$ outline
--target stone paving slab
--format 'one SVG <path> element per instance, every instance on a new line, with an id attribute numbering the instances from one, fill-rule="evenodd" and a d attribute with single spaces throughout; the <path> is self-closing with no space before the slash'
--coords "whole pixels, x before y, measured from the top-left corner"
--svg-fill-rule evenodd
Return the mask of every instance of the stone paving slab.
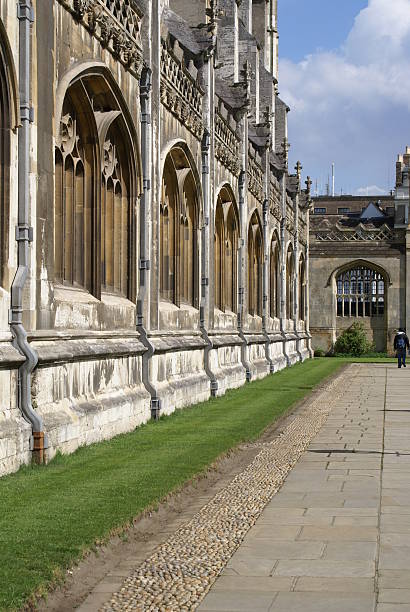
<path id="1" fill-rule="evenodd" d="M 248 494 L 248 481 L 237 489 L 227 486 L 230 492 L 199 512 L 202 521 L 218 511 L 226 496 L 235 507 L 236 521 L 235 531 L 229 531 L 228 508 L 224 509 L 221 531 L 213 535 L 213 516 L 206 536 L 195 521 L 170 537 L 166 552 L 175 562 L 175 580 L 164 556 L 164 572 L 155 580 L 164 586 L 153 592 L 151 578 L 156 575 L 161 557 L 155 555 L 131 572 L 119 591 L 108 599 L 108 584 L 106 603 L 102 606 L 101 592 L 93 593 L 79 610 L 144 610 L 178 612 L 188 610 L 231 612 L 264 610 L 271 612 L 410 612 L 410 374 L 391 365 L 370 365 L 353 366 L 346 373 L 342 392 L 321 396 L 325 416 L 295 463 L 281 464 L 278 459 L 292 447 L 291 437 L 282 439 L 284 446 L 272 453 L 271 448 L 260 451 L 271 463 L 271 475 L 282 469 L 278 484 L 269 490 L 269 471 L 265 474 L 265 459 L 259 459 L 264 479 L 257 486 L 265 501 L 249 520 L 249 511 L 238 510 Z M 221 538 L 217 551 L 224 551 L 220 562 L 212 549 L 214 538 Z M 191 537 L 199 539 L 201 550 L 191 544 Z M 183 552 L 188 542 L 193 547 L 188 555 Z M 116 585 L 120 576 L 111 578 Z"/>
<path id="2" fill-rule="evenodd" d="M 279 590 L 272 604 L 264 609 L 273 612 L 367 612 L 410 612 L 410 440 L 410 379 L 392 366 L 369 366 L 361 367 L 359 375 L 351 380 L 348 393 L 338 400 L 324 425 L 287 478 L 283 487 L 267 506 L 236 555 L 246 565 L 246 541 L 256 538 L 269 544 L 263 549 L 271 554 L 264 557 L 265 565 L 277 560 L 271 573 L 273 578 L 293 580 L 291 589 Z M 257 580 L 257 572 L 252 569 L 253 578 L 246 577 L 245 571 L 231 583 L 221 576 L 198 610 L 237 610 L 235 601 L 240 599 L 238 580 Z M 276 556 L 276 541 L 269 539 L 270 530 L 291 527 L 300 530 L 296 537 L 294 531 L 288 533 L 301 547 L 299 556 L 294 545 L 288 558 Z M 324 546 L 320 558 L 308 560 L 303 558 L 303 545 L 311 541 Z M 223 598 L 218 598 L 219 579 L 223 585 Z"/>

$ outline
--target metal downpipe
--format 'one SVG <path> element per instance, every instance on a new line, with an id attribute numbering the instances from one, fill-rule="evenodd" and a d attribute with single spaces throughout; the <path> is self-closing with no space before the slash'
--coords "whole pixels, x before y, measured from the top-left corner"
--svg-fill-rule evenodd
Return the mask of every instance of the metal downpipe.
<path id="1" fill-rule="evenodd" d="M 263 202 L 263 223 L 264 245 L 265 250 L 264 254 L 263 271 L 263 305 L 262 328 L 262 334 L 265 339 L 265 357 L 269 365 L 269 373 L 275 373 L 275 366 L 270 356 L 270 339 L 266 327 L 266 323 L 268 316 L 268 287 L 269 283 L 268 278 L 268 270 L 270 270 L 269 256 L 270 250 L 270 246 L 268 243 L 269 234 L 268 229 L 269 203 L 269 195 L 265 186 L 265 198 Z M 268 174 L 265 169 L 265 177 Z"/>
<path id="2" fill-rule="evenodd" d="M 242 341 L 241 350 L 241 360 L 246 372 L 246 381 L 250 382 L 252 378 L 252 374 L 251 365 L 247 358 L 247 349 L 248 343 L 243 332 L 244 306 L 245 288 L 244 290 L 245 279 L 243 273 L 243 263 L 245 256 L 244 252 L 245 248 L 244 243 L 244 214 L 246 220 L 246 212 L 244 211 L 245 201 L 244 193 L 245 189 L 246 174 L 246 170 L 243 169 L 240 174 L 238 184 L 239 205 L 241 218 L 241 224 L 243 236 L 240 242 L 239 269 L 240 273 L 239 277 L 241 285 L 239 291 L 238 328 L 238 334 Z M 243 162 L 244 169 L 246 166 L 245 162 Z M 245 159 L 245 152 L 242 157 Z"/>
<path id="3" fill-rule="evenodd" d="M 17 7 L 19 24 L 19 83 L 21 126 L 18 133 L 18 223 L 16 229 L 16 240 L 18 244 L 18 267 L 11 288 L 11 306 L 9 314 L 9 322 L 13 338 L 13 344 L 27 360 L 19 367 L 18 380 L 18 404 L 24 418 L 32 426 L 32 436 L 29 447 L 33 451 L 32 460 L 37 463 L 43 463 L 45 459 L 45 450 L 47 446 L 47 439 L 44 434 L 42 417 L 33 409 L 31 398 L 31 375 L 38 362 L 37 354 L 28 343 L 27 334 L 22 322 L 23 312 L 23 292 L 29 273 L 29 244 L 33 239 L 33 229 L 29 223 L 29 182 L 30 160 L 30 124 L 31 120 L 30 99 L 30 72 L 31 68 L 30 45 L 30 27 L 34 19 L 31 0 L 19 0 Z"/>
<path id="4" fill-rule="evenodd" d="M 149 363 L 155 351 L 153 344 L 149 341 L 146 329 L 144 325 L 144 312 L 150 266 L 149 253 L 149 238 L 147 234 L 150 225 L 146 222 L 147 208 L 151 197 L 150 160 L 151 140 L 150 135 L 151 117 L 150 113 L 151 109 L 152 72 L 150 68 L 145 66 L 142 72 L 140 82 L 141 124 L 141 140 L 143 183 L 143 190 L 140 201 L 140 248 L 139 259 L 140 281 L 137 302 L 137 317 L 136 326 L 140 334 L 141 343 L 147 348 L 142 357 L 142 379 L 144 385 L 151 396 L 151 418 L 158 421 L 160 414 L 160 400 L 157 395 L 157 391 L 151 383 L 149 373 Z"/>

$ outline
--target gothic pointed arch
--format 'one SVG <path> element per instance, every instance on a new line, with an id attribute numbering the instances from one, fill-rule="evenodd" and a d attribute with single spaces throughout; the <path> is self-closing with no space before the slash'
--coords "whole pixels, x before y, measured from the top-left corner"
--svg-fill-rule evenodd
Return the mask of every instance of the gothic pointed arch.
<path id="1" fill-rule="evenodd" d="M 215 235 L 214 242 L 215 246 L 214 257 L 215 301 L 215 307 L 223 311 L 236 312 L 237 308 L 237 295 L 238 291 L 237 282 L 238 258 L 239 228 L 239 220 L 238 211 L 233 193 L 229 185 L 224 185 L 220 190 L 218 194 L 215 212 Z"/>
<path id="2" fill-rule="evenodd" d="M 286 255 L 286 319 L 293 319 L 294 305 L 294 301 L 295 297 L 294 293 L 295 289 L 295 261 L 294 250 L 292 244 L 289 244 Z"/>
<path id="3" fill-rule="evenodd" d="M 263 267 L 263 238 L 262 229 L 258 213 L 254 211 L 249 222 L 248 233 L 248 310 L 250 315 L 262 317 L 262 289 Z"/>
<path id="4" fill-rule="evenodd" d="M 224 278 L 225 274 L 223 253 L 225 240 L 224 213 L 222 202 L 218 198 L 215 215 L 215 227 L 214 250 L 214 268 L 215 280 L 214 285 L 215 307 L 223 311 L 225 306 L 224 301 Z"/>
<path id="5" fill-rule="evenodd" d="M 11 130 L 15 129 L 19 121 L 17 81 L 9 42 L 3 24 L 0 18 L 0 285 L 8 288 L 10 279 L 6 278 L 9 229 L 10 199 L 10 182 Z"/>
<path id="6" fill-rule="evenodd" d="M 198 233 L 201 205 L 201 195 L 199 177 L 196 167 L 184 143 L 177 143 L 170 149 L 165 158 L 163 169 L 160 209 L 160 297 L 177 305 L 183 304 L 198 307 L 199 293 L 199 254 Z"/>
<path id="7" fill-rule="evenodd" d="M 279 237 L 276 231 L 275 231 L 272 236 L 270 248 L 270 275 L 269 279 L 270 289 L 270 316 L 273 318 L 280 318 L 280 246 Z"/>
<path id="8" fill-rule="evenodd" d="M 337 270 L 335 274 L 336 306 L 336 316 L 344 319 L 363 318 L 384 320 L 386 313 L 386 304 L 388 284 L 388 276 L 384 269 L 377 265 L 367 262 L 361 260 L 357 260 L 343 266 Z"/>
<path id="9" fill-rule="evenodd" d="M 122 105 L 122 95 L 107 69 L 95 73 L 90 69 L 82 72 L 75 71 L 63 98 L 56 139 L 55 164 L 55 281 L 66 285 L 79 287 L 92 293 L 99 298 L 102 291 L 125 297 L 134 301 L 136 297 L 135 241 L 136 229 L 136 207 L 140 181 L 137 171 L 139 165 L 133 125 L 127 108 Z"/>
<path id="10" fill-rule="evenodd" d="M 299 290 L 299 309 L 298 316 L 299 320 L 304 321 L 306 317 L 306 270 L 306 263 L 304 254 L 302 253 L 299 259 L 299 270 L 298 274 Z"/>

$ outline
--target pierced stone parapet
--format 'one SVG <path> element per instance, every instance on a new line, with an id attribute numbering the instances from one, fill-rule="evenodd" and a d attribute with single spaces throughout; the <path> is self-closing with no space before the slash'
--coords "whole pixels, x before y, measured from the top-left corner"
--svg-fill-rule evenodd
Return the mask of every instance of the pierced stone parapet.
<path id="1" fill-rule="evenodd" d="M 235 130 L 227 118 L 225 118 L 219 109 L 215 109 L 215 134 L 216 138 L 215 147 L 215 154 L 217 159 L 236 176 L 239 176 L 240 170 L 240 140 Z"/>
<path id="2" fill-rule="evenodd" d="M 404 238 L 404 233 L 401 231 L 394 230 L 385 225 L 380 228 L 373 228 L 369 229 L 361 224 L 357 228 L 351 229 L 340 229 L 337 227 L 333 229 L 315 231 L 311 232 L 317 241 L 322 242 L 348 242 L 369 241 L 373 242 L 380 241 L 386 241 L 401 242 Z"/>
<path id="3" fill-rule="evenodd" d="M 200 140 L 203 134 L 202 103 L 204 93 L 191 73 L 196 71 L 194 65 L 186 67 L 183 57 L 179 57 L 172 50 L 168 49 L 165 41 L 162 41 L 161 58 L 161 75 L 162 77 L 160 89 L 161 97 L 161 103 L 186 127 Z"/>
<path id="4" fill-rule="evenodd" d="M 263 169 L 257 161 L 249 148 L 248 153 L 248 188 L 250 192 L 259 202 L 263 202 L 264 196 Z"/>
<path id="5" fill-rule="evenodd" d="M 270 212 L 273 217 L 280 222 L 282 217 L 281 207 L 280 203 L 281 197 L 279 185 L 277 181 L 274 184 L 271 180 L 270 187 Z"/>
<path id="6" fill-rule="evenodd" d="M 296 233 L 295 222 L 295 217 L 294 212 L 291 206 L 287 205 L 286 216 L 286 228 L 289 233 L 293 235 L 297 234 Z"/>
<path id="7" fill-rule="evenodd" d="M 143 15 L 138 8 L 134 0 L 58 0 L 73 16 L 79 22 L 119 61 L 124 65 L 126 69 L 139 79 L 141 74 L 143 64 L 142 47 L 140 35 L 140 27 Z"/>
<path id="8" fill-rule="evenodd" d="M 304 246 L 306 247 L 307 245 L 307 236 L 306 227 L 304 228 L 299 228 L 298 231 L 298 242 Z"/>

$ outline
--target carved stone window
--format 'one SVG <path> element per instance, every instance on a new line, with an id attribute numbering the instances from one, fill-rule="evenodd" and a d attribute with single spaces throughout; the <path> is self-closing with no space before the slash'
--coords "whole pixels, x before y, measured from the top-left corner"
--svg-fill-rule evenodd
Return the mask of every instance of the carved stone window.
<path id="1" fill-rule="evenodd" d="M 0 68 L 0 284 L 3 284 L 4 267 L 7 260 L 8 226 L 8 214 L 7 179 L 9 171 L 8 147 L 9 137 L 9 118 L 7 92 L 7 84 L 1 61 Z"/>
<path id="2" fill-rule="evenodd" d="M 93 201 L 94 165 L 94 156 L 95 152 L 89 144 L 92 140 L 92 135 L 82 113 L 78 114 L 69 96 L 67 96 L 64 104 L 55 154 L 55 231 L 56 235 L 55 250 L 55 279 L 62 283 L 91 290 L 91 254 L 90 250 Z"/>
<path id="3" fill-rule="evenodd" d="M 277 319 L 280 315 L 280 293 L 279 289 L 280 285 L 280 268 L 279 264 L 280 260 L 280 253 L 279 242 L 275 234 L 271 242 L 270 257 L 270 316 Z"/>
<path id="4" fill-rule="evenodd" d="M 223 251 L 224 243 L 224 216 L 222 203 L 218 201 L 215 218 L 215 237 L 214 256 L 215 278 L 215 283 L 214 287 L 215 295 L 215 307 L 221 310 L 224 310 L 224 300 L 223 296 L 224 280 L 224 265 L 223 267 L 224 257 Z"/>
<path id="5" fill-rule="evenodd" d="M 160 208 L 160 251 L 161 255 L 160 270 L 160 292 L 162 298 L 175 303 L 176 299 L 175 266 L 176 262 L 175 235 L 175 225 L 177 205 L 177 190 L 176 177 L 171 163 L 167 163 L 164 170 L 162 185 L 162 194 Z"/>
<path id="6" fill-rule="evenodd" d="M 180 282 L 179 286 L 180 294 L 180 301 L 193 306 L 195 305 L 195 277 L 197 245 L 197 211 L 196 188 L 191 172 L 184 181 L 182 193 L 182 204 L 180 216 L 180 240 L 179 245 L 180 249 L 179 256 L 180 263 L 179 276 Z"/>
<path id="7" fill-rule="evenodd" d="M 238 219 L 236 206 L 233 202 L 233 197 L 231 193 L 227 188 L 223 188 L 218 197 L 215 218 L 215 240 L 214 263 L 215 293 L 215 307 L 223 311 L 236 312 L 237 306 L 237 268 L 238 262 L 237 258 L 238 242 Z"/>
<path id="8" fill-rule="evenodd" d="M 65 285 L 81 288 L 100 298 L 102 290 L 135 300 L 135 253 L 133 247 L 136 219 L 135 203 L 136 167 L 132 144 L 125 117 L 111 88 L 103 77 L 93 78 L 84 77 L 76 80 L 68 90 L 63 103 L 59 129 L 56 139 L 55 160 L 55 214 L 54 218 L 55 240 L 55 280 Z"/>
<path id="9" fill-rule="evenodd" d="M 101 201 L 102 211 L 102 238 L 101 242 L 102 286 L 104 290 L 127 296 L 128 290 L 130 219 L 129 195 L 130 191 L 130 181 L 127 156 L 120 134 L 115 124 L 110 128 L 103 146 L 103 161 Z"/>
<path id="10" fill-rule="evenodd" d="M 295 272 L 294 252 L 291 244 L 288 249 L 286 260 L 286 319 L 293 319 L 294 307 L 294 294 Z"/>
<path id="11" fill-rule="evenodd" d="M 176 146 L 168 155 L 165 161 L 162 184 L 162 194 L 160 206 L 160 298 L 174 303 L 178 306 L 182 303 L 197 307 L 198 303 L 198 280 L 199 268 L 198 245 L 198 217 L 199 213 L 198 196 L 198 182 L 195 177 L 194 170 L 184 151 Z"/>
<path id="12" fill-rule="evenodd" d="M 10 140 L 11 130 L 17 123 L 18 119 L 17 115 L 18 111 L 17 85 L 11 51 L 0 19 L 0 285 L 9 290 L 11 280 L 8 276 L 9 269 L 8 264 L 9 229 L 10 195 L 10 168 L 11 162 L 10 158 L 11 146 Z"/>
<path id="13" fill-rule="evenodd" d="M 256 211 L 252 216 L 249 226 L 248 235 L 248 310 L 250 315 L 262 316 L 262 278 L 263 272 L 262 268 L 263 264 L 263 243 L 261 225 Z"/>
<path id="14" fill-rule="evenodd" d="M 340 273 L 336 279 L 336 305 L 338 317 L 382 317 L 385 313 L 385 280 L 383 274 L 375 269 L 363 266 L 355 266 Z"/>
<path id="15" fill-rule="evenodd" d="M 299 263 L 299 320 L 303 321 L 305 320 L 306 302 L 306 266 L 305 261 L 302 256 Z"/>

